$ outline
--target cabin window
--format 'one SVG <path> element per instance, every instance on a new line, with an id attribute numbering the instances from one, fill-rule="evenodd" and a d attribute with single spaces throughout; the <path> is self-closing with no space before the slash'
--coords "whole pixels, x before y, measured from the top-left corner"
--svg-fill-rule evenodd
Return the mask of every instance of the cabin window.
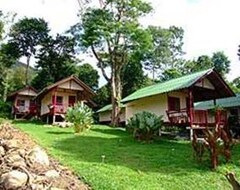
<path id="1" fill-rule="evenodd" d="M 174 97 L 168 97 L 168 110 L 171 111 L 179 111 L 180 109 L 180 98 Z"/>
<path id="2" fill-rule="evenodd" d="M 25 106 L 25 100 L 18 99 L 17 102 L 17 106 Z"/>
<path id="3" fill-rule="evenodd" d="M 68 102 L 69 106 L 73 106 L 74 105 L 76 101 L 76 97 L 74 96 L 69 96 L 69 98 Z"/>
<path id="4" fill-rule="evenodd" d="M 57 96 L 56 99 L 56 104 L 59 105 L 63 105 L 63 97 L 61 96 Z"/>

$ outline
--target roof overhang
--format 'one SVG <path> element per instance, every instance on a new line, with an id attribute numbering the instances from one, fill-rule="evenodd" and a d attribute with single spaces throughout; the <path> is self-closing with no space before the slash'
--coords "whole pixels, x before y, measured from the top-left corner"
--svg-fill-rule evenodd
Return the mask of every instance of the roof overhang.
<path id="1" fill-rule="evenodd" d="M 95 94 L 95 92 L 83 82 L 74 75 L 71 75 L 71 76 L 61 80 L 53 84 L 46 87 L 41 91 L 40 91 L 36 97 L 36 99 L 40 100 L 41 99 L 50 91 L 57 88 L 60 85 L 68 81 L 73 80 L 78 84 L 86 91 L 89 96 L 94 96 Z"/>

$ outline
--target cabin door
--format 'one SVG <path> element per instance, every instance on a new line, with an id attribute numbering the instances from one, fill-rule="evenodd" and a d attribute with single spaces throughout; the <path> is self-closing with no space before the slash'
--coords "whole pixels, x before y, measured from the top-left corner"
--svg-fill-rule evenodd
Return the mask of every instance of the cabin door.
<path id="1" fill-rule="evenodd" d="M 69 96 L 68 103 L 69 106 L 73 106 L 75 104 L 76 100 L 76 96 Z"/>

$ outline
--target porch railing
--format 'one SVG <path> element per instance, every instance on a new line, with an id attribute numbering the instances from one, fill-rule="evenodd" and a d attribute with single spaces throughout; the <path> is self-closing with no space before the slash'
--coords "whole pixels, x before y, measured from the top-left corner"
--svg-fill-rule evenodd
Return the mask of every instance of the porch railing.
<path id="1" fill-rule="evenodd" d="M 178 124 L 187 123 L 190 121 L 188 110 L 185 108 L 184 109 L 180 109 L 179 111 L 172 110 L 168 110 L 166 111 L 168 118 L 170 122 L 170 123 L 174 124 Z"/>
<path id="2" fill-rule="evenodd" d="M 166 111 L 169 121 L 172 125 L 180 125 L 184 124 L 186 125 L 190 125 L 190 123 L 201 126 L 206 126 L 210 124 L 218 124 L 225 125 L 227 122 L 227 112 L 224 110 L 218 110 L 214 112 L 212 112 L 208 110 L 193 110 L 192 115 L 193 113 L 192 122 L 190 122 L 190 114 L 188 110 L 189 109 L 184 108 L 177 111 Z"/>
<path id="3" fill-rule="evenodd" d="M 49 108 L 50 112 L 55 113 L 61 114 L 65 114 L 66 113 L 68 108 L 73 106 L 70 104 L 63 104 L 51 105 L 53 104 L 49 105 Z"/>
<path id="4" fill-rule="evenodd" d="M 14 112 L 17 113 L 36 113 L 37 111 L 37 106 L 36 105 L 33 105 L 29 106 L 14 106 Z"/>

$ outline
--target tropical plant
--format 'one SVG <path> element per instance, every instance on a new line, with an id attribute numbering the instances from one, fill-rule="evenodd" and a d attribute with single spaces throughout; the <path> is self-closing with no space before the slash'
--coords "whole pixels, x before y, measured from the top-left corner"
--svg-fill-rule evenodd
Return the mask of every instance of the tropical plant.
<path id="1" fill-rule="evenodd" d="M 153 139 L 154 135 L 156 135 L 159 130 L 162 126 L 163 125 L 163 121 L 162 120 L 163 116 L 158 116 L 155 114 L 146 111 L 142 111 L 144 112 L 136 113 L 128 122 L 127 127 L 129 131 L 133 133 L 134 138 L 136 138 L 139 140 L 144 140 L 148 142 Z"/>
<path id="2" fill-rule="evenodd" d="M 92 118 L 93 113 L 91 109 L 86 105 L 78 103 L 72 107 L 68 108 L 66 116 L 66 119 L 70 122 L 72 122 L 74 127 L 75 133 L 79 133 L 84 131 L 85 130 L 90 128 L 93 123 L 93 116 Z"/>

